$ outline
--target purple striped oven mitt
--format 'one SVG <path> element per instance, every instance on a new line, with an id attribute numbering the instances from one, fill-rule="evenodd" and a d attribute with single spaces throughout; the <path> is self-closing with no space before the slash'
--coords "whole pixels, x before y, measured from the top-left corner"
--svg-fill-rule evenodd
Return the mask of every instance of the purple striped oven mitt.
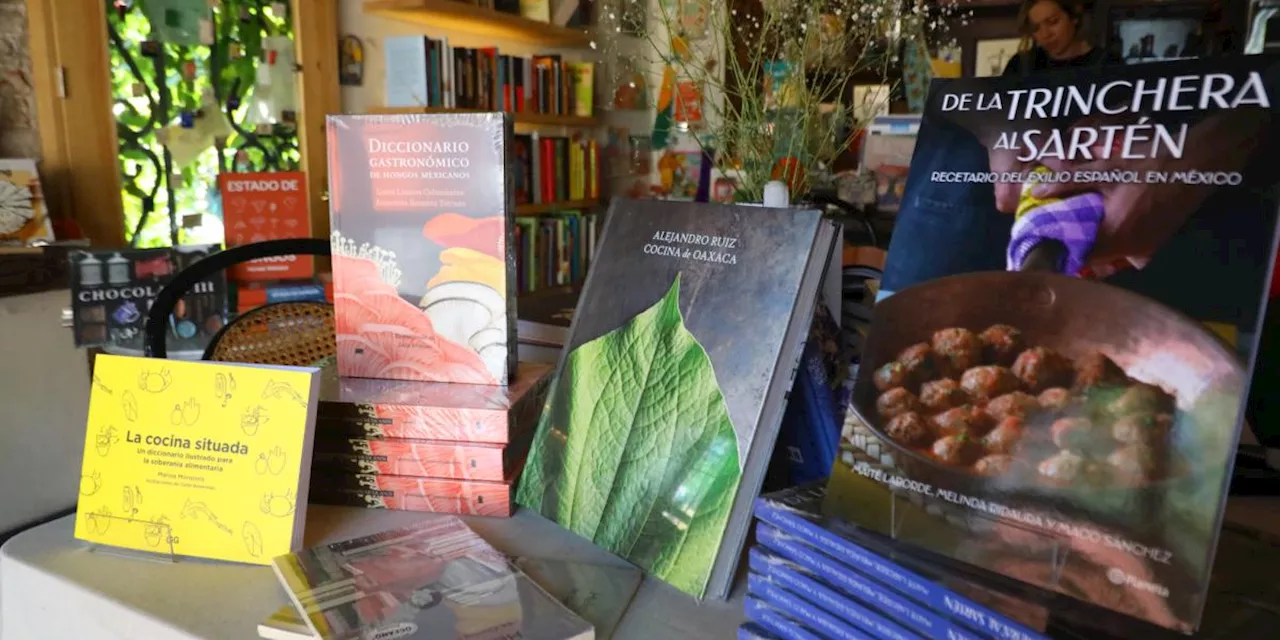
<path id="1" fill-rule="evenodd" d="M 1062 243 L 1067 249 L 1065 258 L 1058 268 L 1059 272 L 1070 275 L 1078 275 L 1085 266 L 1088 257 L 1095 243 L 1098 231 L 1105 212 L 1102 198 L 1099 194 L 1088 193 L 1041 205 L 1027 212 L 1016 220 L 1013 226 L 1007 252 L 1007 270 L 1019 272 L 1032 249 L 1044 240 L 1056 240 Z"/>

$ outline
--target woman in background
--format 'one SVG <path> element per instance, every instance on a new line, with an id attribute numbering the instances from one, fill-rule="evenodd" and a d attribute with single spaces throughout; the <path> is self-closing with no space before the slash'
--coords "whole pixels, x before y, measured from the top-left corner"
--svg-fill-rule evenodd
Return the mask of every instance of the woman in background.
<path id="1" fill-rule="evenodd" d="M 1124 62 L 1103 48 L 1095 46 L 1086 39 L 1082 27 L 1084 8 L 1080 0 L 1026 0 L 1019 13 L 1019 26 L 1025 42 L 1029 38 L 1035 45 L 1013 57 L 1005 67 L 1004 75 L 1024 75 L 1044 70 L 1074 67 L 1091 67 Z"/>

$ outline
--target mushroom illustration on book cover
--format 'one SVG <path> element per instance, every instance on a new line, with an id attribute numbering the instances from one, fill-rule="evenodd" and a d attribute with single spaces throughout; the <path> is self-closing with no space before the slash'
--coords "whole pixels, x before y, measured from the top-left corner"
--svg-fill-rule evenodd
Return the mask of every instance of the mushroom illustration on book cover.
<path id="1" fill-rule="evenodd" d="M 514 262 L 506 258 L 513 223 L 507 152 L 511 126 L 504 114 L 420 114 L 379 116 L 332 116 L 328 121 L 332 245 L 339 375 L 353 377 L 505 385 L 514 369 Z"/>

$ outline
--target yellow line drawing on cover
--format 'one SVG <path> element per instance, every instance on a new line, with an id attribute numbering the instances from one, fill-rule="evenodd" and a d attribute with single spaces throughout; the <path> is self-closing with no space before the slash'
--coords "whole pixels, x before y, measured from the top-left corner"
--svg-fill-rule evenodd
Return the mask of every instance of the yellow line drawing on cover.
<path id="1" fill-rule="evenodd" d="M 174 543 L 178 541 L 177 537 L 172 534 L 172 529 L 166 516 L 161 515 L 159 518 L 145 524 L 143 528 L 144 539 L 148 546 L 153 547 L 158 547 L 160 543 L 168 539 L 169 542 Z"/>
<path id="2" fill-rule="evenodd" d="M 307 405 L 306 399 L 294 389 L 288 383 L 278 382 L 274 380 L 269 380 L 262 394 L 262 399 L 273 399 L 290 400 L 295 402 L 305 408 Z"/>
<path id="3" fill-rule="evenodd" d="M 136 422 L 138 415 L 138 406 L 136 398 L 131 391 L 125 390 L 122 394 L 121 400 L 123 413 L 126 419 L 132 422 Z"/>
<path id="4" fill-rule="evenodd" d="M 139 510 L 138 506 L 142 503 L 142 495 L 140 489 L 137 487 L 124 486 L 123 491 L 122 502 L 124 517 L 132 518 L 137 514 Z"/>
<path id="5" fill-rule="evenodd" d="M 185 502 L 180 517 L 184 519 L 189 518 L 198 520 L 202 517 L 212 525 L 228 534 L 232 533 L 231 528 L 221 523 L 216 515 L 209 508 L 203 501 L 192 501 L 189 497 Z"/>
<path id="6" fill-rule="evenodd" d="M 242 430 L 246 435 L 251 436 L 256 435 L 262 425 L 268 422 L 270 418 L 267 410 L 263 407 L 259 405 L 245 410 L 242 415 L 240 425 Z"/>
<path id="7" fill-rule="evenodd" d="M 172 375 L 167 367 L 162 367 L 158 371 L 154 371 L 147 369 L 143 369 L 139 375 L 139 389 L 152 393 L 160 393 L 167 389 L 172 383 Z"/>
<path id="8" fill-rule="evenodd" d="M 105 384 L 98 375 L 94 375 L 92 379 L 93 384 L 96 388 L 105 393 L 109 395 L 113 395 L 112 389 L 105 385 Z"/>
<path id="9" fill-rule="evenodd" d="M 217 373 L 215 377 L 214 390 L 215 398 L 221 402 L 221 406 L 225 408 L 228 404 L 232 397 L 236 387 L 234 375 L 230 373 Z"/>
<path id="10" fill-rule="evenodd" d="M 262 535 L 258 527 L 253 523 L 246 520 L 242 528 L 242 538 L 247 552 L 253 557 L 260 557 L 263 552 L 263 544 Z"/>
<path id="11" fill-rule="evenodd" d="M 79 490 L 80 496 L 91 496 L 95 494 L 101 489 L 102 485 L 101 473 L 96 470 L 87 475 L 81 475 Z"/>
<path id="12" fill-rule="evenodd" d="M 171 416 L 171 424 L 174 426 L 193 426 L 197 421 L 200 415 L 201 407 L 198 401 L 194 398 L 189 398 L 181 405 L 175 404 Z"/>
<path id="13" fill-rule="evenodd" d="M 110 452 L 112 445 L 120 440 L 116 435 L 117 431 L 113 426 L 105 426 L 100 428 L 98 433 L 95 437 L 95 451 L 99 456 L 106 457 Z"/>
<path id="14" fill-rule="evenodd" d="M 103 535 L 110 529 L 113 517 L 109 507 L 103 506 L 97 510 L 86 514 L 86 525 L 98 535 Z"/>
<path id="15" fill-rule="evenodd" d="M 295 498 L 293 490 L 291 489 L 281 494 L 276 494 L 273 492 L 269 492 L 263 495 L 259 506 L 261 511 L 265 514 L 275 517 L 288 517 L 294 513 L 295 505 Z"/>

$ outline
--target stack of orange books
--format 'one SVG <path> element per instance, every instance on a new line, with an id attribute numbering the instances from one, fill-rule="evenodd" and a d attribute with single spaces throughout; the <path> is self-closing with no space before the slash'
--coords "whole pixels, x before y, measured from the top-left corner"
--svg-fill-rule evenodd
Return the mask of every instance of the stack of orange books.
<path id="1" fill-rule="evenodd" d="M 527 455 L 551 377 L 551 366 L 522 363 L 514 380 L 507 386 L 351 378 L 340 378 L 323 391 L 318 413 L 310 495 L 310 503 L 502 517 L 512 515 L 514 486 Z"/>

